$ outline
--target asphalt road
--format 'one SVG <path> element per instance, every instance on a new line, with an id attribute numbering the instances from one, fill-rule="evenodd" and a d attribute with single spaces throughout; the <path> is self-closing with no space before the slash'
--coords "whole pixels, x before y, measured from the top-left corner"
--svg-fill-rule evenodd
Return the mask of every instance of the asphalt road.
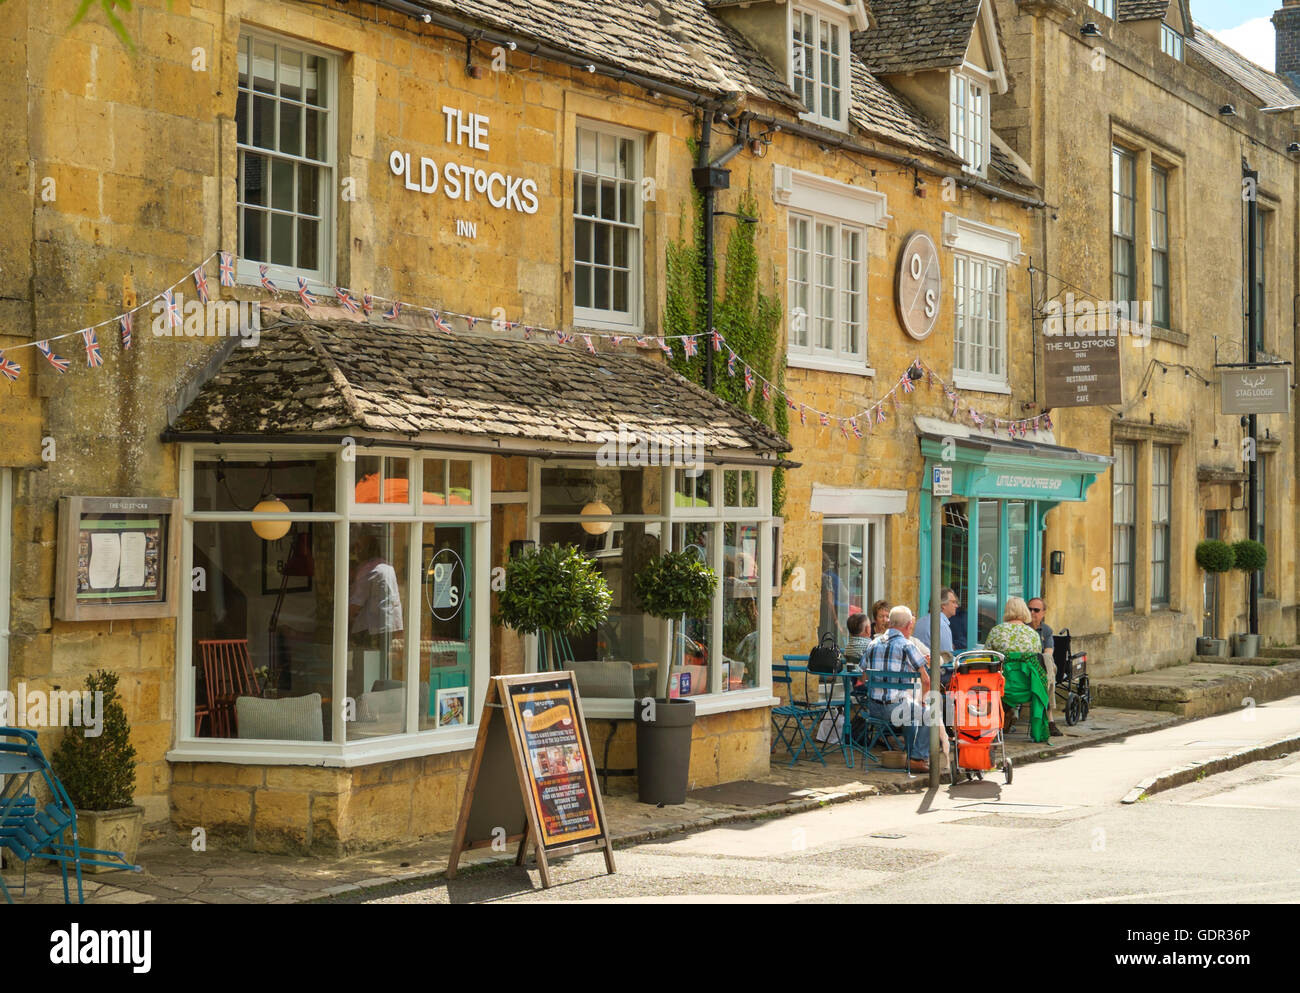
<path id="1" fill-rule="evenodd" d="M 600 855 L 573 856 L 551 867 L 556 886 L 543 891 L 536 871 L 497 866 L 477 868 L 450 882 L 401 884 L 331 901 L 376 904 L 498 902 L 908 902 L 1300 903 L 1300 754 L 1260 762 L 1128 805 L 1118 801 L 1144 774 L 1143 761 L 1159 761 L 1181 741 L 1192 750 L 1217 725 L 1199 721 L 1101 748 L 1082 751 L 1017 770 L 1013 786 L 1002 788 L 1000 775 L 926 795 L 882 796 L 792 816 L 729 826 L 616 851 L 617 874 L 606 876 Z M 1300 700 L 1275 703 L 1300 717 Z"/>

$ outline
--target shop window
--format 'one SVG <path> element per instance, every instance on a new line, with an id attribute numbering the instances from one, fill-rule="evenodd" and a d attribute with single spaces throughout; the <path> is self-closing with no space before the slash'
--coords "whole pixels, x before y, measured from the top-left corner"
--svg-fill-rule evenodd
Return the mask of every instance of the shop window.
<path id="1" fill-rule="evenodd" d="M 715 470 L 702 468 L 676 468 L 674 476 L 674 509 L 686 513 L 693 511 L 708 511 L 716 506 L 714 480 Z"/>
<path id="2" fill-rule="evenodd" d="M 239 39 L 236 120 L 238 159 L 238 251 L 241 281 L 255 282 L 262 263 L 289 288 L 297 275 L 322 286 L 332 283 L 333 223 L 331 191 L 335 189 L 336 59 L 320 51 L 261 34 L 244 34 Z"/>
<path id="3" fill-rule="evenodd" d="M 962 384 L 977 388 L 980 384 L 1004 385 L 1006 380 L 1006 266 L 975 255 L 954 253 L 955 335 L 955 371 L 966 380 Z"/>
<path id="4" fill-rule="evenodd" d="M 1112 149 L 1112 299 L 1116 302 L 1126 302 L 1137 299 L 1135 234 L 1136 226 L 1136 155 L 1115 145 Z"/>
<path id="5" fill-rule="evenodd" d="M 884 596 L 881 572 L 881 546 L 882 524 L 876 521 L 842 521 L 827 517 L 822 524 L 821 600 L 817 633 L 819 639 L 827 633 L 833 634 L 842 648 L 847 644 L 847 618 L 856 613 L 870 613 L 871 604 Z"/>
<path id="6" fill-rule="evenodd" d="M 757 508 L 759 504 L 758 472 L 754 470 L 723 470 L 725 506 L 729 508 Z"/>
<path id="7" fill-rule="evenodd" d="M 1117 608 L 1130 608 L 1134 606 L 1134 581 L 1136 534 L 1136 446 L 1129 443 L 1119 443 L 1114 446 L 1115 463 L 1112 469 L 1112 579 L 1113 605 Z"/>
<path id="8" fill-rule="evenodd" d="M 1152 451 L 1152 545 L 1151 598 L 1153 605 L 1168 605 L 1170 598 L 1171 553 L 1170 549 L 1172 451 L 1169 446 L 1155 445 Z"/>
<path id="9" fill-rule="evenodd" d="M 789 217 L 789 265 L 788 292 L 790 311 L 789 348 L 792 356 L 803 355 L 854 364 L 860 369 L 866 359 L 866 236 L 863 228 L 830 218 L 791 213 Z"/>
<path id="10" fill-rule="evenodd" d="M 577 128 L 574 185 L 574 321 L 595 326 L 632 327 L 640 324 L 643 241 L 641 210 L 641 178 L 644 137 L 604 125 L 584 123 Z"/>
<path id="11" fill-rule="evenodd" d="M 725 565 L 722 578 L 723 604 L 722 627 L 722 657 L 724 688 L 733 690 L 757 686 L 758 664 L 760 653 L 759 598 L 761 583 L 760 560 L 760 523 L 756 521 L 728 521 L 723 525 Z"/>
<path id="12" fill-rule="evenodd" d="M 981 175 L 986 173 L 989 154 L 989 138 L 988 82 L 975 76 L 972 72 L 951 72 L 950 77 L 950 147 L 965 163 L 970 170 Z"/>
<path id="13" fill-rule="evenodd" d="M 818 13 L 795 7 L 792 13 L 791 85 L 807 109 L 805 118 L 842 130 L 847 125 L 848 25 L 822 16 Z"/>
<path id="14" fill-rule="evenodd" d="M 340 453 L 282 452 L 258 461 L 195 455 L 186 511 L 194 582 L 182 607 L 181 627 L 192 672 L 182 683 L 193 688 L 181 719 L 181 752 L 198 740 L 227 739 L 256 740 L 264 754 L 267 741 L 340 745 L 425 731 L 464 729 L 473 724 L 476 671 L 487 663 L 476 656 L 478 629 L 488 622 L 474 591 L 486 573 L 474 552 L 479 528 L 487 526 L 482 497 L 488 476 L 487 460 L 377 452 L 349 460 Z M 411 478 L 424 478 L 433 488 L 418 506 L 407 489 Z M 345 473 L 352 497 L 338 508 L 334 496 L 339 473 Z M 452 505 L 430 501 L 456 497 Z"/>

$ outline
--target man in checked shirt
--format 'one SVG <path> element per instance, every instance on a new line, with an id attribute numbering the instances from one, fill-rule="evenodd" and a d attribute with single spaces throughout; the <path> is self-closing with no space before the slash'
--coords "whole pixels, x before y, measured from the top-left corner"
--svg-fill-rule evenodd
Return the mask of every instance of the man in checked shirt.
<path id="1" fill-rule="evenodd" d="M 889 615 L 888 628 L 883 637 L 875 639 L 862 662 L 862 667 L 879 671 L 920 674 L 922 695 L 928 693 L 930 684 L 925 657 L 911 641 L 916 619 L 906 605 L 892 607 Z M 876 689 L 867 702 L 870 716 L 904 726 L 904 737 L 907 744 L 911 771 L 917 773 L 929 772 L 929 735 L 923 700 L 914 698 L 913 691 L 892 687 L 887 690 Z"/>

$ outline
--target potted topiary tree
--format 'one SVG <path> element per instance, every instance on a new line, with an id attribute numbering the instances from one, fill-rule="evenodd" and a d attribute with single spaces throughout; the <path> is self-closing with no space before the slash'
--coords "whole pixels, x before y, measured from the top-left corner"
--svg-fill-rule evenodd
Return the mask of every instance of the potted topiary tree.
<path id="1" fill-rule="evenodd" d="M 662 693 L 658 699 L 638 701 L 634 709 L 637 731 L 637 766 L 639 799 L 644 803 L 683 804 L 689 777 L 689 765 L 695 705 L 693 700 L 669 696 L 669 686 L 673 668 L 681 664 L 685 657 L 686 617 L 706 616 L 711 612 L 717 584 L 717 574 L 691 551 L 668 552 L 649 561 L 634 578 L 634 593 L 638 607 L 650 616 L 670 621 L 674 630 L 669 642 L 669 658 L 661 685 Z"/>
<path id="2" fill-rule="evenodd" d="M 1234 565 L 1236 569 L 1246 574 L 1248 583 L 1255 582 L 1255 573 L 1263 569 L 1267 561 L 1267 549 L 1262 543 L 1249 539 L 1243 539 L 1233 544 Z M 1232 635 L 1232 653 L 1234 657 L 1253 658 L 1258 655 L 1259 636 L 1257 631 Z"/>
<path id="3" fill-rule="evenodd" d="M 595 563 L 572 545 L 545 545 L 526 551 L 507 564 L 504 590 L 500 590 L 495 621 L 521 633 L 539 635 L 539 672 L 560 669 L 564 654 L 560 639 L 591 632 L 607 618 L 612 600 L 612 593 Z"/>
<path id="4" fill-rule="evenodd" d="M 1225 573 L 1232 569 L 1234 562 L 1234 554 L 1232 546 L 1222 540 L 1208 539 L 1198 543 L 1195 550 L 1195 561 L 1207 573 L 1214 575 Z M 1199 637 L 1197 641 L 1196 654 L 1223 657 L 1227 655 L 1228 647 L 1226 640 L 1213 637 Z"/>
<path id="5" fill-rule="evenodd" d="M 102 722 L 97 735 L 89 735 L 90 727 L 69 727 L 51 759 L 51 765 L 61 781 L 78 815 L 78 834 L 81 847 L 124 852 L 127 863 L 134 863 L 140 839 L 144 808 L 133 803 L 136 777 L 136 752 L 129 739 L 130 729 L 128 718 L 117 694 L 118 674 L 100 670 L 86 677 L 85 687 Z M 85 872 L 107 872 L 107 868 L 87 866 Z"/>

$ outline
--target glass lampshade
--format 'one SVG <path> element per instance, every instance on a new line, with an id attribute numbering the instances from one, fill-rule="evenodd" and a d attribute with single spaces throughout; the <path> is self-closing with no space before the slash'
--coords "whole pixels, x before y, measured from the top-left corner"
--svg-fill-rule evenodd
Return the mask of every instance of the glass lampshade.
<path id="1" fill-rule="evenodd" d="M 582 516 L 606 516 L 612 513 L 611 508 L 601 500 L 595 500 L 585 505 L 580 512 Z M 606 521 L 583 523 L 581 525 L 584 531 L 591 535 L 597 536 L 606 534 L 612 528 L 612 522 Z"/>
<path id="2" fill-rule="evenodd" d="M 286 535 L 292 526 L 290 521 L 282 520 L 280 521 L 254 521 L 251 526 L 258 537 L 268 541 L 278 540 Z M 287 505 L 271 494 L 259 502 L 253 509 L 253 513 L 289 513 Z"/>

